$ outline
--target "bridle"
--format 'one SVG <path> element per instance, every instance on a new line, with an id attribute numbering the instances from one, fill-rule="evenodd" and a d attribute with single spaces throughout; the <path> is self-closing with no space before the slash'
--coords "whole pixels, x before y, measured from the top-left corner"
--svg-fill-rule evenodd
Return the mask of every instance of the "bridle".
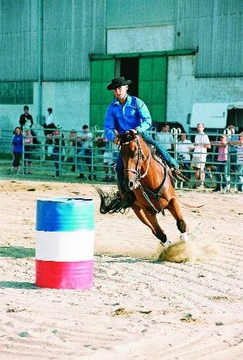
<path id="1" fill-rule="evenodd" d="M 136 140 L 138 152 L 137 153 L 137 160 L 135 168 L 126 168 L 124 169 L 125 171 L 134 173 L 136 176 L 136 181 L 140 181 L 142 179 L 146 177 L 149 169 L 151 158 L 151 153 L 150 151 L 147 157 L 144 153 L 143 153 L 141 145 L 137 136 L 136 139 L 132 139 L 128 141 L 121 144 L 121 146 L 126 145 L 127 145 L 131 142 L 135 141 Z M 141 172 L 141 164 L 142 160 L 143 162 L 147 162 L 147 166 L 145 171 L 142 175 Z"/>
<path id="2" fill-rule="evenodd" d="M 159 210 L 153 205 L 153 204 L 149 197 L 149 194 L 155 198 L 159 199 L 164 190 L 164 187 L 165 181 L 167 177 L 167 173 L 165 171 L 165 175 L 161 184 L 157 190 L 156 192 L 155 192 L 148 188 L 143 186 L 142 185 L 140 181 L 146 177 L 148 173 L 149 168 L 151 161 L 151 150 L 147 156 L 144 154 L 138 137 L 135 138 L 127 138 L 125 142 L 120 143 L 120 147 L 127 145 L 131 142 L 136 141 L 137 145 L 137 160 L 135 168 L 126 168 L 123 170 L 131 172 L 136 175 L 136 181 L 138 184 L 138 186 L 146 200 L 156 213 L 162 212 L 164 215 L 164 210 L 161 206 Z M 141 172 L 141 165 L 142 161 L 145 162 L 147 161 L 147 166 L 145 171 L 142 175 Z"/>

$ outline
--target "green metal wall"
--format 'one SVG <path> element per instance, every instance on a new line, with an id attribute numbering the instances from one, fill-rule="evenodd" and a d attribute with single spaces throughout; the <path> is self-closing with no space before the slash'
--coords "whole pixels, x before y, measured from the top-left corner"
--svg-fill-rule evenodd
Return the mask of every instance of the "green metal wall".
<path id="1" fill-rule="evenodd" d="M 99 126 L 102 130 L 103 126 L 105 113 L 108 105 L 113 100 L 114 96 L 112 91 L 108 91 L 106 87 L 111 80 L 114 76 L 115 72 L 115 59 L 105 59 L 101 60 L 95 60 L 91 61 L 91 76 L 90 107 L 90 127 Z"/>
<path id="2" fill-rule="evenodd" d="M 166 115 L 166 108 L 167 64 L 167 57 L 151 55 L 152 56 L 139 56 L 139 82 L 138 86 L 139 92 L 138 96 L 145 102 L 149 109 L 153 120 L 160 122 L 165 121 Z M 106 89 L 108 83 L 115 77 L 116 61 L 120 57 L 116 55 L 115 57 L 109 56 L 108 58 L 105 56 L 95 60 L 91 60 L 91 76 L 90 109 L 90 121 L 91 127 L 98 126 L 102 129 L 105 115 L 107 107 L 114 97 L 113 92 Z"/>
<path id="3" fill-rule="evenodd" d="M 152 119 L 155 121 L 161 122 L 165 121 L 166 115 L 166 98 L 167 76 L 167 56 L 152 56 L 150 57 L 141 57 L 139 63 L 139 97 L 145 102 L 149 109 L 151 113 Z"/>

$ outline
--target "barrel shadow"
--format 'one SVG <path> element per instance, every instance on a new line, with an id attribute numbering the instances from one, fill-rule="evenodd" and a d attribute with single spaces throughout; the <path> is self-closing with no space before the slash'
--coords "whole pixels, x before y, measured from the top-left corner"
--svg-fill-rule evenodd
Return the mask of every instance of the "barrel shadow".
<path id="1" fill-rule="evenodd" d="M 2 246 L 4 247 L 0 247 L 0 257 L 4 257 L 19 258 L 23 258 L 34 257 L 35 255 L 35 249 L 31 248 L 18 247 L 8 246 Z"/>
<path id="2" fill-rule="evenodd" d="M 26 282 L 8 281 L 0 281 L 0 288 L 9 288 L 20 289 L 37 290 L 39 289 L 34 283 Z"/>

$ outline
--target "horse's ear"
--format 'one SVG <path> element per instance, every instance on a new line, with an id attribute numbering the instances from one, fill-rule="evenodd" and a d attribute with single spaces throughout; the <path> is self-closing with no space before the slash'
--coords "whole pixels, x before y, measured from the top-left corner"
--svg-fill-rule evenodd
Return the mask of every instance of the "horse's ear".
<path id="1" fill-rule="evenodd" d="M 129 134 L 132 140 L 133 139 L 134 140 L 137 134 L 132 128 L 130 131 L 129 129 Z"/>

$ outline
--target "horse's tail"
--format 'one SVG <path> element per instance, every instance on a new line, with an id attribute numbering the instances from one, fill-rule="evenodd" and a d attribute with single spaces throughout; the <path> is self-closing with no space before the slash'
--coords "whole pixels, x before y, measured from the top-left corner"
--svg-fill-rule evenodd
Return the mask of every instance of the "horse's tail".
<path id="1" fill-rule="evenodd" d="M 198 205 L 193 205 L 189 204 L 178 198 L 177 197 L 178 202 L 182 204 L 184 206 L 189 208 L 193 208 L 197 209 L 202 207 L 206 204 Z"/>
<path id="2" fill-rule="evenodd" d="M 100 197 L 101 202 L 100 205 L 100 213 L 104 214 L 109 213 L 111 214 L 121 212 L 119 213 L 123 213 L 132 206 L 135 200 L 136 199 L 134 194 L 132 191 L 126 192 L 124 197 L 122 199 L 119 192 L 118 191 L 114 192 L 113 190 L 109 193 L 105 193 L 101 188 L 97 187 L 96 188 L 96 189 Z"/>

